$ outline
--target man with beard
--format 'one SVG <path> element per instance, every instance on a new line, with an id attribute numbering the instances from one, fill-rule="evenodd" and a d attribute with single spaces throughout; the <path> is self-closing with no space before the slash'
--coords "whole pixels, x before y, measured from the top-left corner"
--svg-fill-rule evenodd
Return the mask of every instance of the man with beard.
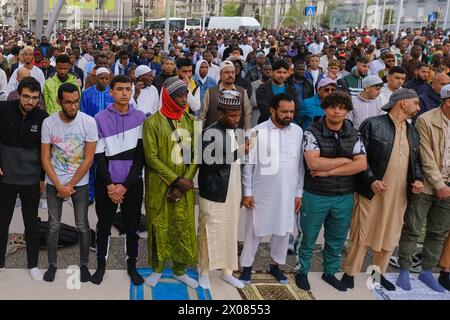
<path id="1" fill-rule="evenodd" d="M 218 85 L 208 89 L 205 94 L 200 113 L 200 118 L 203 122 L 203 127 L 207 127 L 218 120 L 218 103 L 221 92 L 225 90 L 232 90 L 240 92 L 241 107 L 242 109 L 241 118 L 238 127 L 242 129 L 247 130 L 252 128 L 252 109 L 251 104 L 245 89 L 234 84 L 236 73 L 235 67 L 231 61 L 225 61 L 221 63 L 220 72 L 220 81 Z"/>
<path id="2" fill-rule="evenodd" d="M 49 267 L 44 276 L 44 281 L 53 282 L 57 269 L 57 259 L 58 237 L 62 214 L 62 205 L 65 199 L 71 198 L 74 207 L 75 223 L 79 233 L 80 255 L 80 279 L 82 283 L 90 280 L 90 274 L 88 269 L 90 238 L 90 230 L 88 218 L 89 192 L 89 177 L 88 173 L 94 158 L 95 148 L 98 137 L 97 128 L 94 118 L 79 111 L 80 101 L 79 87 L 71 83 L 63 83 L 59 88 L 57 94 L 61 110 L 44 120 L 42 127 L 41 150 L 41 158 L 42 166 L 46 173 L 47 186 L 46 191 L 49 215 L 47 240 L 48 258 Z"/>
<path id="3" fill-rule="evenodd" d="M 415 78 L 405 83 L 405 88 L 410 89 L 412 89 L 417 92 L 419 96 L 426 91 L 429 90 L 430 85 L 428 83 L 428 77 L 430 70 L 430 66 L 424 63 L 421 63 L 417 65 L 415 72 Z"/>
<path id="4" fill-rule="evenodd" d="M 267 120 L 253 128 L 249 139 L 254 139 L 255 146 L 250 152 L 243 170 L 243 196 L 242 204 L 247 208 L 245 220 L 245 238 L 240 260 L 243 271 L 239 280 L 248 285 L 251 281 L 251 272 L 256 252 L 260 243 L 264 237 L 271 236 L 270 249 L 271 261 L 267 271 L 281 283 L 287 283 L 287 279 L 278 266 L 285 265 L 290 235 L 294 233 L 295 217 L 300 208 L 303 191 L 304 171 L 302 145 L 303 130 L 293 122 L 295 107 L 295 98 L 285 93 L 274 96 L 270 102 L 270 109 L 271 117 Z M 263 163 L 257 153 L 261 155 L 261 151 L 265 155 L 270 155 L 270 164 Z M 268 141 L 275 141 L 275 143 L 268 143 Z"/>
<path id="5" fill-rule="evenodd" d="M 8 232 L 13 214 L 18 193 L 22 204 L 22 214 L 25 227 L 25 234 L 27 257 L 27 266 L 33 280 L 42 280 L 43 275 L 38 268 L 38 261 L 40 241 L 38 226 L 38 209 L 40 197 L 40 193 L 44 191 L 44 173 L 41 168 L 40 159 L 40 146 L 42 122 L 49 115 L 37 107 L 41 93 L 41 87 L 38 81 L 31 77 L 27 77 L 19 82 L 18 99 L 14 101 L 0 102 L 0 230 L 0 271 L 4 269 L 8 238 Z"/>
<path id="6" fill-rule="evenodd" d="M 355 205 L 350 231 L 348 253 L 344 268 L 345 272 L 341 280 L 347 288 L 354 288 L 354 276 L 360 272 L 368 247 L 373 251 L 373 265 L 379 267 L 377 271 L 380 275 L 380 283 L 386 290 L 395 291 L 395 286 L 384 277 L 391 256 L 399 241 L 408 199 L 411 195 L 420 193 L 424 186 L 422 182 L 423 178 L 418 151 L 419 147 L 419 135 L 416 129 L 408 123 L 407 119 L 412 119 L 419 110 L 419 100 L 416 92 L 410 89 L 401 88 L 392 94 L 387 104 L 382 109 L 389 113 L 369 118 L 360 125 L 360 133 L 367 149 L 368 167 L 363 174 L 357 178 Z"/>
<path id="7" fill-rule="evenodd" d="M 157 89 L 152 84 L 154 78 L 153 76 L 152 69 L 146 65 L 139 65 L 136 69 L 135 73 L 136 79 L 134 95 L 134 100 L 136 103 L 136 108 L 144 113 L 147 117 L 153 114 L 159 110 L 160 98 Z"/>
<path id="8" fill-rule="evenodd" d="M 405 68 L 407 72 L 406 81 L 408 81 L 414 79 L 415 73 L 416 68 L 419 63 L 421 63 L 421 59 L 422 57 L 423 51 L 422 47 L 418 45 L 414 45 L 411 49 L 411 59 L 404 63 L 403 67 Z"/>
<path id="9" fill-rule="evenodd" d="M 321 103 L 325 116 L 316 119 L 310 127 L 305 131 L 303 148 L 306 164 L 303 202 L 300 219 L 299 232 L 302 236 L 297 252 L 297 266 L 296 283 L 298 287 L 304 290 L 310 290 L 310 285 L 308 279 L 314 247 L 322 225 L 325 231 L 325 242 L 323 254 L 323 263 L 324 271 L 322 279 L 336 289 L 340 291 L 347 291 L 346 286 L 334 276 L 340 268 L 340 254 L 346 239 L 351 219 L 354 202 L 355 175 L 367 169 L 367 162 L 364 145 L 356 130 L 350 121 L 345 119 L 348 112 L 352 110 L 352 103 L 349 95 L 342 92 L 336 92 L 327 96 Z"/>
<path id="10" fill-rule="evenodd" d="M 79 88 L 79 92 L 81 95 L 81 91 L 78 85 L 76 76 L 69 73 L 71 66 L 70 57 L 64 54 L 59 56 L 56 60 L 56 67 L 55 65 L 56 72 L 53 76 L 46 81 L 45 84 L 43 93 L 45 102 L 45 108 L 47 112 L 51 115 L 61 110 L 61 105 L 57 102 L 58 96 L 58 88 L 64 83 L 71 83 Z"/>
<path id="11" fill-rule="evenodd" d="M 287 82 L 286 84 L 287 73 L 290 67 L 286 61 L 282 60 L 278 60 L 273 63 L 272 68 L 272 79 L 261 86 L 257 89 L 256 94 L 257 104 L 261 114 L 258 120 L 258 124 L 267 121 L 271 116 L 270 103 L 275 95 L 282 93 L 286 93 L 290 95 L 294 98 L 296 109 L 295 108 L 296 113 L 294 117 L 296 122 L 298 120 L 298 116 L 297 112 L 298 108 L 298 99 L 295 91 Z"/>

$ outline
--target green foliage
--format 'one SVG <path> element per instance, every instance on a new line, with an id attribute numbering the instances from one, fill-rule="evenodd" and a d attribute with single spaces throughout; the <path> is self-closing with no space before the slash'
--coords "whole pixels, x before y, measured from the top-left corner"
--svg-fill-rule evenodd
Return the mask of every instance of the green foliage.
<path id="1" fill-rule="evenodd" d="M 238 4 L 234 3 L 234 1 L 230 3 L 227 3 L 222 6 L 223 16 L 237 16 L 238 11 L 239 7 Z"/>
<path id="2" fill-rule="evenodd" d="M 331 14 L 338 6 L 337 1 L 335 0 L 332 0 L 328 1 L 326 6 L 325 7 L 325 11 L 322 15 L 321 13 L 321 25 L 324 26 L 328 26 L 329 28 L 331 21 Z"/>

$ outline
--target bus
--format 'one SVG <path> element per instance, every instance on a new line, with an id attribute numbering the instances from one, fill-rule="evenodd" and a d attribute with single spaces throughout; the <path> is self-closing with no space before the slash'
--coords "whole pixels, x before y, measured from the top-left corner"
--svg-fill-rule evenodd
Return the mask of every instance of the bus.
<path id="1" fill-rule="evenodd" d="M 184 30 L 186 31 L 194 29 L 201 29 L 201 19 L 197 18 L 174 18 L 172 16 L 169 20 L 169 30 Z M 145 20 L 145 29 L 160 30 L 165 30 L 165 17 L 160 19 L 149 19 Z"/>

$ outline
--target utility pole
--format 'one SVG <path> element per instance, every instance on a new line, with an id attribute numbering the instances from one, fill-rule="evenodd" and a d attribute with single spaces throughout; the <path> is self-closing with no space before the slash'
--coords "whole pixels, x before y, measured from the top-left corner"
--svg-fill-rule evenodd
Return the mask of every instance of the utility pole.
<path id="1" fill-rule="evenodd" d="M 278 28 L 279 19 L 280 11 L 280 0 L 275 0 L 275 5 L 274 22 L 273 27 L 276 31 Z"/>
<path id="2" fill-rule="evenodd" d="M 400 29 L 400 24 L 402 16 L 402 11 L 404 0 L 400 0 L 399 3 L 398 12 L 397 16 L 396 27 L 394 35 L 394 39 L 395 41 L 398 37 Z"/>
<path id="3" fill-rule="evenodd" d="M 205 28 L 206 12 L 206 0 L 203 0 L 203 12 L 202 27 L 202 32 L 205 32 Z"/>
<path id="4" fill-rule="evenodd" d="M 169 52 L 168 48 L 169 46 L 169 42 L 170 30 L 169 32 L 170 24 L 170 0 L 166 0 L 166 7 L 165 24 L 165 28 L 164 47 L 164 51 L 168 53 Z"/>
<path id="5" fill-rule="evenodd" d="M 362 30 L 363 29 L 365 25 L 365 21 L 367 8 L 368 0 L 364 0 L 364 2 L 362 16 L 360 29 Z"/>
<path id="6" fill-rule="evenodd" d="M 44 0 L 37 0 L 36 11 L 36 40 L 38 39 L 40 40 L 42 36 L 43 26 L 43 16 Z"/>
<path id="7" fill-rule="evenodd" d="M 383 3 L 382 16 L 381 18 L 380 29 L 383 30 L 384 24 L 385 15 L 386 9 L 386 1 L 388 0 L 384 0 Z"/>

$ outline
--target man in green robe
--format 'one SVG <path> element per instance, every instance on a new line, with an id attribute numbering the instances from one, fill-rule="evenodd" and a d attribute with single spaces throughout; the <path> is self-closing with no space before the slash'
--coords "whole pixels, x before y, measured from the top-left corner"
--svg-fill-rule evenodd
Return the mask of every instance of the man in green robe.
<path id="1" fill-rule="evenodd" d="M 166 80 L 162 89 L 162 106 L 160 111 L 152 115 L 145 121 L 143 131 L 143 139 L 146 167 L 145 205 L 148 223 L 148 243 L 149 263 L 153 269 L 153 273 L 145 281 L 146 285 L 153 287 L 157 285 L 166 262 L 173 262 L 173 271 L 175 278 L 193 288 L 198 286 L 197 281 L 186 275 L 185 270 L 188 265 L 196 265 L 198 257 L 195 224 L 195 200 L 193 179 L 198 167 L 194 160 L 194 118 L 186 111 L 188 88 L 184 82 L 175 76 Z"/>

